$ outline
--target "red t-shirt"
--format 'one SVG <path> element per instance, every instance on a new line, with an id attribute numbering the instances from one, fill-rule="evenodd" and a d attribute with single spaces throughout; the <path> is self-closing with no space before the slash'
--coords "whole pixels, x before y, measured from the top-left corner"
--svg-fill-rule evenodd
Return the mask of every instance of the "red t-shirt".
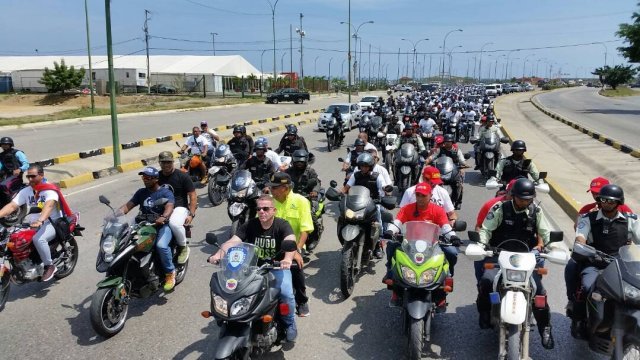
<path id="1" fill-rule="evenodd" d="M 506 200 L 504 195 L 503 195 L 491 199 L 484 204 L 483 205 L 480 209 L 478 214 L 476 223 L 476 227 L 481 227 L 484 220 L 489 211 L 497 202 Z"/>
<path id="2" fill-rule="evenodd" d="M 418 211 L 418 216 L 414 216 L 417 208 L 416 202 L 403 206 L 396 216 L 396 219 L 404 223 L 411 221 L 429 221 L 441 227 L 442 226 L 449 223 L 448 217 L 443 208 L 429 201 L 429 203 L 426 210 Z"/>
<path id="3" fill-rule="evenodd" d="M 594 202 L 586 205 L 582 207 L 579 211 L 579 215 L 582 215 L 591 212 L 597 205 L 598 204 Z M 625 204 L 623 204 L 618 207 L 618 211 L 622 213 L 633 213 L 633 211 Z"/>

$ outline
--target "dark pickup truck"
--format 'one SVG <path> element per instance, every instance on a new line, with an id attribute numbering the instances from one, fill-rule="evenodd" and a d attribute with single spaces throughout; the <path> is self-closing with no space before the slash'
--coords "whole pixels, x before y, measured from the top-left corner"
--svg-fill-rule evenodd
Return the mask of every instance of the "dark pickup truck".
<path id="1" fill-rule="evenodd" d="M 310 100 L 310 94 L 307 92 L 292 88 L 284 88 L 276 91 L 267 95 L 266 103 L 271 103 L 276 104 L 283 101 L 292 101 L 298 104 L 302 104 L 306 100 Z"/>

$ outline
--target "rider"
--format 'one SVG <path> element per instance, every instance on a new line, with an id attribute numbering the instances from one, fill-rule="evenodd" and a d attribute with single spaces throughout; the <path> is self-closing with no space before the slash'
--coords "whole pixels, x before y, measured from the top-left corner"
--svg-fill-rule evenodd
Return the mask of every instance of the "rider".
<path id="1" fill-rule="evenodd" d="M 499 160 L 495 168 L 496 172 L 496 178 L 505 184 L 517 177 L 530 175 L 533 180 L 537 182 L 544 181 L 539 178 L 539 172 L 533 162 L 530 159 L 524 160 L 524 153 L 526 150 L 526 143 L 522 140 L 514 140 L 511 146 L 512 155 Z"/>
<path id="2" fill-rule="evenodd" d="M 354 149 L 349 152 L 346 158 L 343 163 L 342 167 L 342 171 L 349 173 L 349 169 L 354 170 L 358 157 L 363 153 L 365 148 L 366 144 L 363 139 L 357 138 L 354 143 Z"/>
<path id="3" fill-rule="evenodd" d="M 316 171 L 308 164 L 309 160 L 309 153 L 305 150 L 300 149 L 294 152 L 292 158 L 292 166 L 285 171 L 291 177 L 293 184 L 293 192 L 301 195 L 307 198 L 310 202 L 311 212 L 314 228 L 314 232 L 321 233 L 322 231 L 321 227 L 322 223 L 318 221 L 317 215 L 318 207 L 319 206 L 317 201 L 321 183 Z M 314 180 L 316 184 L 313 187 L 309 186 L 309 180 Z M 318 244 L 308 245 L 314 247 Z M 308 250 L 313 250 L 310 246 Z"/>
<path id="4" fill-rule="evenodd" d="M 484 137 L 492 133 L 496 135 L 499 139 L 503 137 L 501 130 L 496 126 L 494 126 L 495 118 L 492 114 L 486 117 L 486 121 L 485 125 L 480 127 L 478 137 L 479 141 L 474 145 L 475 161 L 476 165 L 474 170 L 479 170 L 480 166 L 480 143 Z M 496 154 L 494 154 L 495 158 L 499 160 L 500 156 L 499 147 Z"/>
<path id="5" fill-rule="evenodd" d="M 282 164 L 281 160 L 279 155 L 269 147 L 267 138 L 265 137 L 260 137 L 256 139 L 256 144 L 259 142 L 263 142 L 267 147 L 267 152 L 266 150 L 265 156 L 269 158 L 271 160 L 274 170 L 274 172 L 279 171 L 283 171 L 286 169 L 286 165 Z M 254 150 L 254 156 L 255 154 L 255 148 Z"/>
<path id="6" fill-rule="evenodd" d="M 202 160 L 199 165 L 201 173 L 204 174 L 202 178 L 201 183 L 206 184 L 208 181 L 208 173 L 204 158 L 208 151 L 208 141 L 205 137 L 201 135 L 201 131 L 200 127 L 195 126 L 192 130 L 192 136 L 188 137 L 185 143 L 178 152 L 182 155 L 188 147 L 190 156 L 200 156 Z"/>
<path id="7" fill-rule="evenodd" d="M 399 149 L 403 143 L 409 143 L 413 144 L 416 149 L 421 153 L 425 151 L 425 147 L 423 143 L 421 138 L 415 134 L 413 125 L 409 122 L 404 124 L 404 130 L 401 136 L 397 137 L 394 144 L 397 149 Z"/>
<path id="8" fill-rule="evenodd" d="M 622 188 L 613 184 L 603 185 L 598 194 L 599 210 L 590 212 L 581 216 L 578 222 L 575 241 L 582 244 L 589 244 L 596 249 L 609 255 L 616 255 L 620 247 L 631 243 L 640 244 L 640 223 L 636 214 L 622 212 L 620 206 L 624 204 L 624 193 Z M 584 293 L 589 295 L 600 271 L 594 266 L 584 266 L 571 258 L 565 269 L 565 279 L 568 301 L 567 312 L 572 319 L 571 332 L 574 337 L 580 338 L 584 336 L 585 325 L 583 321 L 586 314 L 585 300 L 575 296 L 580 283 Z"/>
<path id="9" fill-rule="evenodd" d="M 237 165 L 237 161 L 231 152 L 226 144 L 220 144 L 215 150 L 214 155 L 211 161 L 213 166 L 222 166 L 226 168 L 227 173 L 232 173 L 236 169 Z"/>
<path id="10" fill-rule="evenodd" d="M 427 166 L 423 169 L 422 176 L 422 181 L 429 184 L 432 189 L 430 201 L 443 208 L 448 217 L 450 223 L 453 227 L 454 222 L 459 218 L 447 190 L 441 186 L 443 183 L 440 172 L 436 167 L 431 166 Z M 399 206 L 400 208 L 411 203 L 415 203 L 416 201 L 415 193 L 416 185 L 408 188 L 404 193 Z"/>
<path id="11" fill-rule="evenodd" d="M 303 137 L 298 135 L 298 130 L 296 126 L 292 124 L 287 125 L 287 130 L 285 134 L 280 141 L 278 148 L 274 151 L 279 154 L 284 151 L 285 156 L 291 156 L 295 150 L 301 149 L 308 150 L 307 145 Z"/>
<path id="12" fill-rule="evenodd" d="M 459 167 L 459 170 L 456 177 L 451 185 L 452 189 L 451 197 L 457 210 L 459 210 L 462 202 L 463 192 L 464 173 L 463 169 L 468 167 L 465 162 L 466 161 L 462 153 L 462 152 L 454 142 L 454 134 L 445 134 L 444 139 L 443 146 L 439 148 L 436 148 L 432 155 L 427 158 L 426 163 L 430 163 L 434 161 L 439 157 L 444 156 L 450 157 L 453 161 L 455 165 Z"/>
<path id="13" fill-rule="evenodd" d="M 480 231 L 480 245 L 495 247 L 510 239 L 518 239 L 524 242 L 533 252 L 541 252 L 550 241 L 550 226 L 542 210 L 534 201 L 535 195 L 535 183 L 523 177 L 515 182 L 511 191 L 513 199 L 509 201 L 505 201 L 496 203 L 483 221 Z M 491 328 L 490 319 L 491 303 L 488 295 L 492 292 L 494 279 L 499 272 L 499 268 L 485 269 L 479 283 L 477 305 L 479 313 L 479 324 L 482 329 Z M 541 338 L 543 348 L 550 349 L 554 348 L 554 341 L 551 330 L 550 317 L 550 309 L 547 302 L 544 308 L 535 308 L 533 312 Z M 547 296 L 541 281 L 541 275 L 534 271 L 532 277 L 536 284 L 536 295 Z M 519 246 L 510 247 L 508 243 L 503 249 L 519 251 L 523 247 Z"/>
<path id="14" fill-rule="evenodd" d="M 0 175 L 4 174 L 5 178 L 0 183 L 0 191 L 11 193 L 18 191 L 23 183 L 22 174 L 29 168 L 29 163 L 23 151 L 14 148 L 14 142 L 12 138 L 7 136 L 0 138 L 0 145 L 3 151 L 0 154 Z"/>
<path id="15" fill-rule="evenodd" d="M 265 187 L 269 179 L 275 172 L 271 160 L 266 156 L 267 146 L 264 142 L 256 142 L 254 148 L 256 156 L 253 156 L 246 161 L 241 167 L 241 169 L 247 169 L 251 174 L 252 178 L 258 186 Z"/>
<path id="16" fill-rule="evenodd" d="M 176 273 L 172 258 L 172 251 L 169 245 L 172 239 L 172 233 L 168 223 L 175 204 L 175 198 L 168 186 L 159 186 L 159 171 L 153 167 L 146 167 L 144 170 L 138 173 L 141 177 L 145 187 L 138 189 L 129 201 L 119 208 L 122 213 L 126 214 L 137 206 L 140 206 L 140 213 L 136 218 L 141 221 L 144 220 L 155 223 L 157 229 L 156 246 L 160 260 L 161 265 L 165 274 L 165 282 L 163 287 L 164 291 L 169 292 L 175 287 L 175 279 Z M 168 200 L 164 205 L 158 206 L 154 206 L 154 202 L 164 198 Z"/>
<path id="17" fill-rule="evenodd" d="M 464 119 L 468 122 L 468 126 L 470 126 L 471 131 L 470 136 L 474 136 L 475 132 L 475 119 L 477 115 L 477 114 L 473 109 L 473 107 L 470 103 L 466 108 L 465 112 L 463 114 Z"/>
<path id="18" fill-rule="evenodd" d="M 0 209 L 0 218 L 5 217 L 17 210 L 21 206 L 26 205 L 30 208 L 34 207 L 38 207 L 42 209 L 39 214 L 28 215 L 26 220 L 30 222 L 30 227 L 36 229 L 36 233 L 33 237 L 33 243 L 44 265 L 44 272 L 40 281 L 47 281 L 51 280 L 57 270 L 52 260 L 49 244 L 56 236 L 56 232 L 54 226 L 55 221 L 65 215 L 70 216 L 72 214 L 64 198 L 59 190 L 55 185 L 44 182 L 44 169 L 39 165 L 34 164 L 29 166 L 26 172 L 26 177 L 30 185 L 20 190 L 13 200 Z"/>
<path id="19" fill-rule="evenodd" d="M 210 163 L 215 150 L 217 145 L 217 142 L 220 141 L 220 137 L 215 130 L 208 127 L 207 121 L 201 121 L 200 125 L 201 129 L 201 134 L 207 141 L 208 148 L 207 153 L 207 161 Z"/>
<path id="20" fill-rule="evenodd" d="M 276 211 L 274 200 L 271 196 L 264 194 L 257 201 L 258 216 L 241 225 L 236 232 L 229 240 L 222 244 L 217 252 L 208 258 L 208 262 L 217 263 L 224 255 L 226 251 L 235 245 L 245 242 L 256 245 L 259 260 L 258 265 L 262 265 L 266 259 L 280 260 L 280 270 L 271 271 L 275 278 L 276 286 L 280 291 L 279 296 L 280 300 L 288 305 L 290 309 L 289 313 L 282 318 L 287 327 L 286 334 L 287 341 L 294 341 L 297 336 L 297 330 L 295 318 L 293 311 L 295 305 L 295 301 L 292 283 L 292 277 L 290 269 L 296 249 L 295 236 L 291 226 L 286 220 L 275 217 Z"/>
<path id="21" fill-rule="evenodd" d="M 331 115 L 331 117 L 335 118 L 339 126 L 338 127 L 340 133 L 341 139 L 341 141 L 344 140 L 345 134 L 344 136 L 343 125 L 343 121 L 340 108 L 339 106 L 335 106 Z"/>
<path id="22" fill-rule="evenodd" d="M 244 125 L 238 125 L 233 127 L 233 137 L 227 144 L 235 158 L 237 159 L 239 164 L 243 164 L 249 157 L 251 153 L 253 144 L 244 136 L 246 129 Z"/>
<path id="23" fill-rule="evenodd" d="M 609 180 L 603 177 L 597 177 L 592 180 L 590 184 L 590 188 L 586 191 L 591 193 L 595 202 L 584 205 L 578 212 L 578 217 L 576 221 L 576 227 L 581 215 L 586 214 L 593 211 L 598 211 L 600 208 L 600 204 L 598 196 L 600 191 L 603 186 L 610 184 Z M 618 210 L 623 213 L 633 213 L 633 210 L 625 204 L 620 204 Z"/>

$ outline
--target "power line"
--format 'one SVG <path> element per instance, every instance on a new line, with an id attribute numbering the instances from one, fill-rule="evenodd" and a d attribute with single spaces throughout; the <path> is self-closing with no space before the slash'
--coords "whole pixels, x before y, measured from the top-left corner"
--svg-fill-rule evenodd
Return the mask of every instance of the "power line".
<path id="1" fill-rule="evenodd" d="M 264 13 L 248 13 L 235 11 L 216 7 L 204 4 L 191 0 L 184 0 L 192 4 L 206 8 L 207 8 L 219 11 L 238 15 L 255 16 L 265 16 L 270 15 L 272 14 Z"/>

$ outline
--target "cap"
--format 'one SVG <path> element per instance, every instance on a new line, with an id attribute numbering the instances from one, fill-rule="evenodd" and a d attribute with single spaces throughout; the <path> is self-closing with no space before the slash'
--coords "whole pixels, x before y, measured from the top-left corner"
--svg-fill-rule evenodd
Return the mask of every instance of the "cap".
<path id="1" fill-rule="evenodd" d="M 441 175 L 439 171 L 436 167 L 430 166 L 428 166 L 424 168 L 423 173 L 423 177 L 431 182 L 435 184 L 443 184 L 443 182 L 441 179 Z"/>
<path id="2" fill-rule="evenodd" d="M 208 126 L 208 125 L 207 121 L 201 121 L 200 124 L 201 126 L 205 125 L 203 126 Z"/>
<path id="3" fill-rule="evenodd" d="M 426 182 L 422 182 L 422 183 L 417 184 L 415 191 L 416 194 L 429 195 L 431 194 L 432 190 L 431 186 L 427 183 Z"/>
<path id="4" fill-rule="evenodd" d="M 598 177 L 596 178 L 595 178 L 591 181 L 589 190 L 586 192 L 599 193 L 601 188 L 606 185 L 610 184 L 609 180 L 603 177 Z"/>
<path id="5" fill-rule="evenodd" d="M 290 175 L 286 173 L 282 172 L 278 172 L 271 176 L 271 177 L 268 184 L 267 185 L 271 187 L 275 187 L 277 186 L 291 184 L 292 182 Z"/>
<path id="6" fill-rule="evenodd" d="M 143 170 L 138 173 L 138 175 L 142 175 L 151 177 L 155 177 L 155 178 L 159 177 L 159 172 L 156 168 L 152 167 L 145 167 Z"/>
<path id="7" fill-rule="evenodd" d="M 162 151 L 159 155 L 159 160 L 160 162 L 165 161 L 173 161 L 174 159 L 173 153 L 169 151 Z"/>

